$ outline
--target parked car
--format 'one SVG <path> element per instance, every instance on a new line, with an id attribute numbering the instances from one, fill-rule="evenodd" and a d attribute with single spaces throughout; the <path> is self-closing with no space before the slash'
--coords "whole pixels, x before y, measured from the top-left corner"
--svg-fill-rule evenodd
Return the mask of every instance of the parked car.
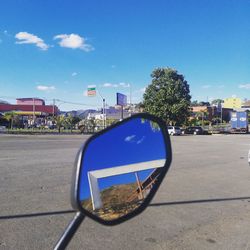
<path id="1" fill-rule="evenodd" d="M 204 134 L 204 131 L 202 127 L 198 126 L 190 126 L 192 127 L 187 127 L 184 132 L 185 134 L 189 134 L 200 135 Z"/>
<path id="2" fill-rule="evenodd" d="M 6 131 L 6 126 L 0 126 L 0 134 L 2 131 L 2 133 Z"/>
<path id="3" fill-rule="evenodd" d="M 168 126 L 168 131 L 169 135 L 181 135 L 181 131 L 180 127 L 174 126 Z"/>

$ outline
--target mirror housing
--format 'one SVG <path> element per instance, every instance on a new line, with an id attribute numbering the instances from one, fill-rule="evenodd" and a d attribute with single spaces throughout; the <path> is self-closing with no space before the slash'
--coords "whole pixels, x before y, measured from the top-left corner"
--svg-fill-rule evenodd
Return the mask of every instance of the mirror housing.
<path id="1" fill-rule="evenodd" d="M 73 207 L 81 212 L 85 215 L 105 225 L 116 225 L 137 215 L 143 211 L 148 205 L 154 196 L 167 172 L 170 166 L 172 158 L 172 153 L 170 140 L 167 127 L 162 120 L 154 116 L 145 113 L 141 113 L 132 116 L 105 129 L 91 136 L 80 149 L 77 154 L 75 161 L 75 170 L 73 174 L 71 201 Z M 126 156 L 121 154 L 117 156 L 117 147 L 127 145 L 126 149 L 132 151 Z M 112 199 L 107 199 L 102 202 L 103 197 L 110 196 L 115 190 L 116 194 Z M 137 197 L 129 200 L 128 194 L 133 191 Z M 106 147 L 102 149 L 99 156 L 97 150 L 99 150 L 101 145 L 105 145 L 109 143 Z M 157 141 L 153 141 L 155 131 L 158 134 Z M 143 132 L 144 130 L 138 126 L 147 126 L 147 132 Z M 103 182 L 100 189 L 98 182 L 99 179 Z M 109 150 L 109 146 L 113 147 L 113 154 Z M 124 201 L 121 203 L 121 198 L 117 199 L 117 197 L 123 197 Z M 145 178 L 142 183 L 139 178 Z M 131 182 L 133 176 L 134 183 Z M 148 186 L 150 177 L 151 182 Z M 112 200 L 113 204 L 109 204 Z M 139 158 L 143 160 L 138 161 Z M 138 135 L 136 134 L 136 128 Z"/>

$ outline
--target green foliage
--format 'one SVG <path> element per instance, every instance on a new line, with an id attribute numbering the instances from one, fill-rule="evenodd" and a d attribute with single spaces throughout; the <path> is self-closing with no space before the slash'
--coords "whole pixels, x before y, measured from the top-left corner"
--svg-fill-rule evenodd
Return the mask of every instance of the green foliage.
<path id="1" fill-rule="evenodd" d="M 143 106 L 145 107 L 145 111 L 157 116 L 163 119 L 169 124 L 180 125 L 186 122 L 190 114 L 191 97 L 190 94 L 189 86 L 183 75 L 179 74 L 176 70 L 169 68 L 158 68 L 153 71 L 151 75 L 152 79 L 152 83 L 147 87 L 143 97 Z"/>
<path id="2" fill-rule="evenodd" d="M 220 103 L 224 103 L 224 100 L 220 99 L 216 99 L 212 101 L 211 104 L 214 105 L 218 105 Z"/>
<path id="3" fill-rule="evenodd" d="M 75 117 L 70 114 L 69 116 L 68 114 L 68 116 L 64 118 L 63 125 L 65 128 L 70 129 L 71 133 L 73 129 L 73 128 L 81 119 L 79 117 Z"/>
<path id="4" fill-rule="evenodd" d="M 14 122 L 14 117 L 15 119 L 16 113 L 14 112 L 6 112 L 4 113 L 4 117 L 9 123 L 9 128 L 11 128 L 12 130 Z"/>
<path id="5" fill-rule="evenodd" d="M 57 128 L 59 133 L 61 132 L 61 128 L 63 125 L 65 121 L 65 117 L 63 115 L 59 115 L 55 117 L 55 120 Z"/>
<path id="6" fill-rule="evenodd" d="M 197 100 L 195 100 L 191 102 L 191 106 L 194 107 L 195 106 L 199 106 L 199 104 Z"/>

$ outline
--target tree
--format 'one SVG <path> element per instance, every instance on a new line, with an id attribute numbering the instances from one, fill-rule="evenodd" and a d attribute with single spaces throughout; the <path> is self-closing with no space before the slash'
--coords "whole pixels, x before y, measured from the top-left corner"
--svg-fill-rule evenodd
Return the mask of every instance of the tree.
<path id="1" fill-rule="evenodd" d="M 147 87 L 143 97 L 143 104 L 145 108 L 145 111 L 162 118 L 164 120 L 169 124 L 176 125 L 180 125 L 186 122 L 190 114 L 191 97 L 190 94 L 189 86 L 183 75 L 179 74 L 176 70 L 169 68 L 158 68 L 153 71 L 151 75 L 152 79 L 152 83 Z"/>
<path id="2" fill-rule="evenodd" d="M 206 107 L 210 106 L 210 103 L 208 102 L 203 101 L 199 102 L 198 106 L 206 106 Z"/>
<path id="3" fill-rule="evenodd" d="M 9 123 L 9 128 L 13 129 L 13 125 L 14 119 L 16 115 L 16 113 L 14 112 L 6 112 L 5 114 L 4 112 L 4 117 Z"/>
<path id="4" fill-rule="evenodd" d="M 65 116 L 64 122 L 63 122 L 66 128 L 67 128 L 68 130 L 69 128 L 72 133 L 73 125 L 74 125 L 73 122 L 73 117 L 70 113 L 66 118 Z"/>
<path id="5" fill-rule="evenodd" d="M 55 122 L 56 120 L 56 125 L 58 129 L 59 134 L 61 131 L 61 126 L 62 128 L 64 121 L 65 123 L 65 117 L 62 115 L 58 115 L 57 117 L 56 115 Z"/>
<path id="6" fill-rule="evenodd" d="M 211 104 L 213 105 L 217 105 L 223 103 L 225 102 L 221 99 L 216 99 L 212 101 Z"/>
<path id="7" fill-rule="evenodd" d="M 199 106 L 199 104 L 197 100 L 195 100 L 191 102 L 191 106 L 195 107 L 193 106 Z"/>

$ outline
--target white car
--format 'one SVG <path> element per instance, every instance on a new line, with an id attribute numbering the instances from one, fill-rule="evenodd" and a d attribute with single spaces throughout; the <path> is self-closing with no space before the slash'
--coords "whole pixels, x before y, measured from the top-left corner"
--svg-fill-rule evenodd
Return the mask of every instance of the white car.
<path id="1" fill-rule="evenodd" d="M 6 132 L 6 127 L 4 126 L 0 126 L 0 134 L 2 132 Z"/>
<path id="2" fill-rule="evenodd" d="M 181 135 L 181 131 L 180 127 L 174 126 L 168 126 L 168 131 L 169 135 Z"/>

